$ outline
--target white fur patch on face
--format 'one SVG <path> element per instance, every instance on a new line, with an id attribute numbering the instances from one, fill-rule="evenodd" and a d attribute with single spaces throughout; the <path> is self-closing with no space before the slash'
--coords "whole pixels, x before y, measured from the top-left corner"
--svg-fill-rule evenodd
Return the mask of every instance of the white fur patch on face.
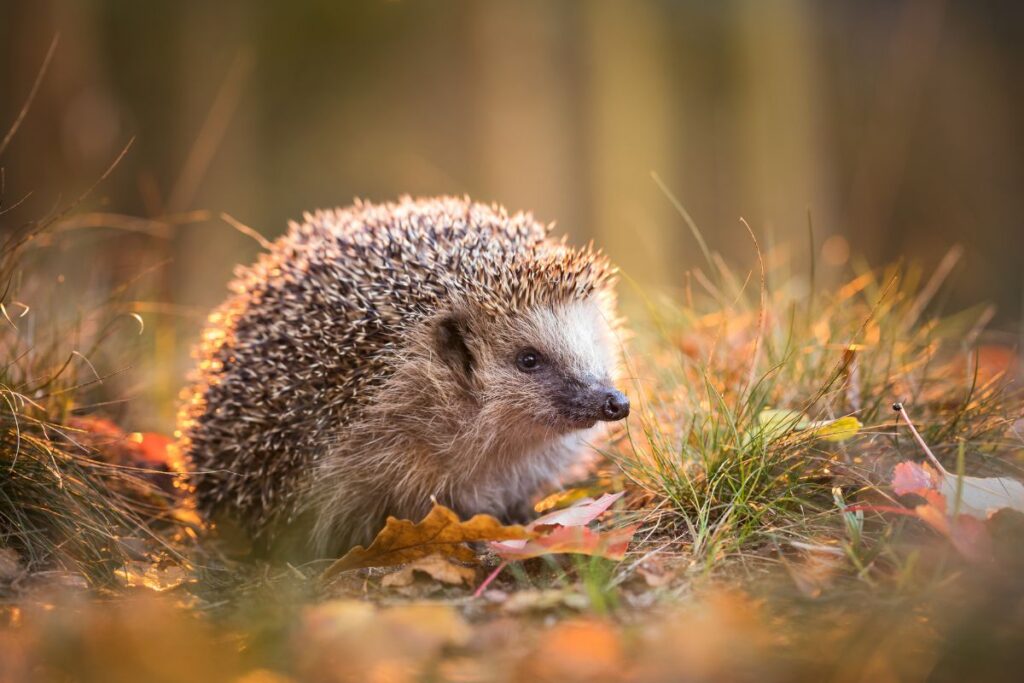
<path id="1" fill-rule="evenodd" d="M 596 382 L 611 383 L 617 375 L 618 344 L 613 332 L 613 322 L 605 308 L 595 298 L 548 307 L 544 306 L 529 312 L 525 317 L 526 333 L 541 352 L 546 354 L 566 372 L 584 383 Z"/>

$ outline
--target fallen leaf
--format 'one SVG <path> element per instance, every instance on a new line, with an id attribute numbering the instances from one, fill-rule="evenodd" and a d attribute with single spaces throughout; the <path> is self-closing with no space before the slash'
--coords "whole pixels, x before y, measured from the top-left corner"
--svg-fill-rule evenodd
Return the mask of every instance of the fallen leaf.
<path id="1" fill-rule="evenodd" d="M 604 494 L 601 498 L 594 500 L 586 497 L 570 507 L 555 511 L 539 518 L 530 523 L 527 528 L 531 530 L 541 530 L 547 527 L 559 526 L 566 527 L 586 525 L 608 510 L 613 504 L 623 496 L 624 491 L 616 494 Z"/>
<path id="2" fill-rule="evenodd" d="M 853 438 L 862 429 L 863 425 L 860 420 L 853 416 L 846 416 L 834 420 L 813 422 L 809 423 L 807 427 L 808 432 L 819 438 L 834 442 L 840 442 Z"/>
<path id="3" fill-rule="evenodd" d="M 805 415 L 799 411 L 784 409 L 776 409 L 768 408 L 761 411 L 758 416 L 759 423 L 763 426 L 787 426 L 790 428 L 801 428 L 806 423 L 807 419 Z"/>
<path id="4" fill-rule="evenodd" d="M 464 544 L 468 542 L 489 541 L 500 541 L 531 538 L 532 532 L 519 525 L 505 526 L 489 515 L 477 515 L 464 522 L 451 510 L 441 505 L 436 504 L 424 519 L 417 523 L 392 517 L 388 518 L 385 528 L 380 531 L 369 547 L 356 546 L 325 570 L 323 578 L 328 579 L 342 571 L 359 568 L 396 566 L 435 554 L 454 558 L 464 562 L 472 562 L 476 555 Z"/>
<path id="5" fill-rule="evenodd" d="M 187 463 L 184 455 L 174 439 L 162 434 L 150 432 L 137 432 L 129 435 L 130 442 L 135 445 L 135 460 L 152 466 L 163 467 L 170 471 L 183 473 L 187 471 Z"/>
<path id="6" fill-rule="evenodd" d="M 959 478 L 956 474 L 946 473 L 940 481 L 939 490 L 948 500 L 954 501 L 953 508 L 959 512 L 981 519 L 986 519 L 998 510 L 1007 508 L 1024 512 L 1024 484 L 1008 477 L 994 478 L 966 477 Z"/>
<path id="7" fill-rule="evenodd" d="M 1023 369 L 1020 356 L 1012 347 L 995 344 L 980 345 L 976 350 L 974 359 L 976 362 L 977 380 L 981 385 L 1002 377 L 1013 379 L 1019 379 Z M 957 367 L 967 367 L 966 363 Z"/>
<path id="8" fill-rule="evenodd" d="M 590 602 L 586 595 L 578 592 L 558 589 L 527 589 L 515 593 L 507 598 L 502 605 L 502 611 L 512 614 L 517 614 L 527 612 L 544 612 L 564 607 L 574 610 L 581 611 L 585 610 L 590 606 Z"/>
<path id="9" fill-rule="evenodd" d="M 892 482 L 893 489 L 899 496 L 911 493 L 926 497 L 927 492 L 936 492 L 942 495 L 946 501 L 953 501 L 952 507 L 958 514 L 965 514 L 980 519 L 986 519 L 999 510 L 1007 508 L 1024 512 L 1024 484 L 1008 477 L 990 478 L 959 476 L 944 470 L 939 473 L 933 466 L 907 461 L 898 464 L 894 470 Z"/>
<path id="10" fill-rule="evenodd" d="M 989 561 L 992 557 L 992 547 L 991 538 L 984 523 L 987 514 L 971 514 L 963 506 L 954 513 L 950 513 L 946 492 L 953 483 L 952 496 L 956 497 L 955 485 L 960 478 L 945 471 L 939 472 L 930 465 L 906 461 L 898 464 L 894 470 L 891 486 L 897 495 L 913 494 L 921 497 L 926 501 L 905 512 L 914 515 L 947 538 L 961 555 L 970 560 L 977 562 Z M 963 481 L 976 478 L 963 477 Z M 889 511 L 899 512 L 898 508 Z"/>
<path id="11" fill-rule="evenodd" d="M 782 409 L 763 409 L 758 416 L 758 422 L 761 429 L 761 435 L 767 442 L 780 438 L 791 431 L 803 428 L 807 423 L 807 416 L 797 411 Z"/>
<path id="12" fill-rule="evenodd" d="M 595 495 L 602 493 L 607 490 L 607 486 L 587 486 L 567 489 L 553 493 L 535 504 L 534 511 L 538 513 L 543 513 L 564 508 L 572 505 L 582 500 L 591 498 Z"/>
<path id="13" fill-rule="evenodd" d="M 617 561 L 623 559 L 629 544 L 639 525 L 635 525 L 605 532 L 599 532 L 583 526 L 556 526 L 550 533 L 528 540 L 516 540 L 501 542 L 493 542 L 489 545 L 498 556 L 507 561 L 518 561 L 550 554 L 580 554 L 598 556 Z"/>
<path id="14" fill-rule="evenodd" d="M 469 585 L 475 578 L 475 571 L 470 568 L 455 564 L 440 555 L 434 554 L 415 561 L 397 571 L 383 577 L 381 585 L 385 587 L 407 587 L 413 584 L 417 574 L 425 575 L 437 581 L 452 585 Z"/>
<path id="15" fill-rule="evenodd" d="M 49 584 L 62 590 L 83 591 L 89 590 L 90 586 L 88 579 L 84 575 L 77 573 L 68 571 L 59 570 L 45 573 L 45 581 Z"/>
<path id="16" fill-rule="evenodd" d="M 255 669 L 244 674 L 238 678 L 234 679 L 233 683 L 294 683 L 294 679 L 279 673 L 274 672 L 268 669 Z"/>
<path id="17" fill-rule="evenodd" d="M 586 499 L 571 507 L 542 516 L 527 526 L 526 531 L 533 535 L 524 539 L 514 539 L 498 542 L 491 542 L 488 547 L 504 561 L 477 587 L 474 597 L 479 597 L 509 562 L 551 554 L 582 554 L 603 557 L 614 560 L 622 560 L 639 525 L 602 533 L 589 529 L 585 525 L 602 514 L 625 493 L 621 492 L 617 494 L 606 494 L 597 500 Z"/>
<path id="18" fill-rule="evenodd" d="M 792 431 L 804 432 L 812 436 L 834 442 L 841 442 L 854 437 L 862 429 L 863 425 L 858 418 L 851 416 L 846 416 L 833 420 L 812 421 L 804 414 L 796 411 L 783 409 L 766 409 L 759 412 L 758 419 L 762 436 L 765 440 L 770 441 L 780 438 Z"/>
<path id="19" fill-rule="evenodd" d="M 918 494 L 922 491 L 936 489 L 938 484 L 938 473 L 929 466 L 909 461 L 905 461 L 897 464 L 894 470 L 891 484 L 894 491 L 897 495 Z"/>
<path id="20" fill-rule="evenodd" d="M 638 526 L 624 528 L 602 533 L 590 529 L 585 526 L 609 509 L 625 492 L 614 494 L 605 494 L 597 500 L 585 499 L 570 507 L 550 513 L 535 520 L 526 527 L 528 531 L 541 533 L 530 539 L 519 539 L 490 543 L 490 547 L 498 556 L 507 561 L 527 559 L 544 555 L 564 553 L 594 555 L 616 560 L 622 559 Z"/>

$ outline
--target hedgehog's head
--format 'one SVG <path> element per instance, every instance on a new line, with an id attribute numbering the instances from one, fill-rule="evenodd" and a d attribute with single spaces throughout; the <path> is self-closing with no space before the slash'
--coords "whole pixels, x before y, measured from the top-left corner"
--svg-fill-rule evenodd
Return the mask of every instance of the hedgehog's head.
<path id="1" fill-rule="evenodd" d="M 629 414 L 629 401 L 616 382 L 619 357 L 612 284 L 615 271 L 603 256 L 588 249 L 576 251 L 562 244 L 544 240 L 527 244 L 516 250 L 495 250 L 477 258 L 473 272 L 468 273 L 450 307 L 431 319 L 434 362 L 442 376 L 453 379 L 462 406 L 470 405 L 479 429 L 507 439 L 549 438 L 592 427 L 598 422 L 622 420 Z"/>
<path id="2" fill-rule="evenodd" d="M 477 417 L 482 428 L 504 432 L 561 434 L 592 427 L 599 421 L 618 421 L 629 415 L 630 401 L 615 384 L 618 353 L 609 309 L 594 298 L 578 301 L 538 305 L 519 313 L 494 317 L 455 312 L 441 317 L 436 323 L 435 339 L 438 359 L 479 410 Z"/>

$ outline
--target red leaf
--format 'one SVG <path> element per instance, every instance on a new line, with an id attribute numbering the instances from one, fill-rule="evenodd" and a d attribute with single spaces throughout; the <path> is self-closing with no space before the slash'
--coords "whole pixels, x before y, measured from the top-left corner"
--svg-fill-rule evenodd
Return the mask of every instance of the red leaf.
<path id="1" fill-rule="evenodd" d="M 489 545 L 503 560 L 510 561 L 523 560 L 549 554 L 571 553 L 598 556 L 620 561 L 625 555 L 629 544 L 639 525 L 635 525 L 602 533 L 582 526 L 569 526 L 557 527 L 549 534 L 530 540 L 494 542 Z"/>
<path id="2" fill-rule="evenodd" d="M 625 492 L 614 494 L 605 494 L 597 500 L 584 499 L 570 507 L 542 516 L 526 527 L 528 531 L 542 534 L 531 539 L 490 542 L 489 546 L 503 561 L 477 588 L 474 597 L 479 597 L 487 587 L 510 561 L 523 560 L 550 554 L 582 554 L 620 560 L 624 557 L 629 544 L 639 525 L 603 532 L 593 530 L 585 526 L 609 509 Z"/>
<path id="3" fill-rule="evenodd" d="M 938 484 L 938 475 L 933 468 L 927 465 L 922 465 L 915 462 L 905 461 L 897 464 L 893 472 L 892 485 L 894 492 L 898 495 L 903 495 L 911 493 L 924 496 L 925 492 L 935 490 Z"/>

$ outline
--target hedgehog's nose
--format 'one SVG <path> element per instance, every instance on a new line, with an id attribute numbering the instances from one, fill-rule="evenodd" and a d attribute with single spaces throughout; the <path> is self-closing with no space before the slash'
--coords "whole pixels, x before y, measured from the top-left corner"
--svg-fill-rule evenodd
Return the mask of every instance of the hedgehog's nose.
<path id="1" fill-rule="evenodd" d="M 630 404 L 628 398 L 618 390 L 612 389 L 606 393 L 604 402 L 601 411 L 603 420 L 610 421 L 614 421 L 622 419 L 628 416 L 630 411 Z"/>

